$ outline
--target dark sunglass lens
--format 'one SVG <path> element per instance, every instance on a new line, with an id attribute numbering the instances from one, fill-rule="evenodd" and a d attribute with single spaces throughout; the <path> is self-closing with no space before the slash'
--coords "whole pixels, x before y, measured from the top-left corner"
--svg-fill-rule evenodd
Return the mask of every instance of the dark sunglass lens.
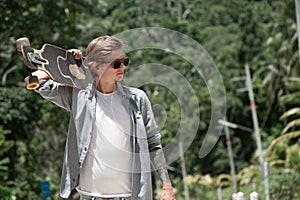
<path id="1" fill-rule="evenodd" d="M 121 61 L 114 61 L 113 66 L 114 69 L 116 69 L 120 68 L 121 64 Z"/>
<path id="2" fill-rule="evenodd" d="M 126 66 L 128 66 L 129 62 L 129 58 L 128 57 L 123 60 L 123 64 Z"/>

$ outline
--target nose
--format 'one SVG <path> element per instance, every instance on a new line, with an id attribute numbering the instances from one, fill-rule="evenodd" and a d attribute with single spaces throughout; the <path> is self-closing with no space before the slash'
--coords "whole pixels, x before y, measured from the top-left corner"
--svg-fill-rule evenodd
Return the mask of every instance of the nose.
<path id="1" fill-rule="evenodd" d="M 121 63 L 121 67 L 119 68 L 122 68 L 124 71 L 126 67 L 122 61 Z"/>

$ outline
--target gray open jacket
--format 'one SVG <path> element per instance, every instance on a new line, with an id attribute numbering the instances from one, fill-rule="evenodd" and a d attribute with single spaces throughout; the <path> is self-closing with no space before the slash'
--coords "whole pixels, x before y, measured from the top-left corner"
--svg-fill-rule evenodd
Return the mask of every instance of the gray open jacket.
<path id="1" fill-rule="evenodd" d="M 71 112 L 68 133 L 65 150 L 61 181 L 61 197 L 68 198 L 71 192 L 78 184 L 80 169 L 85 159 L 91 139 L 92 127 L 95 117 L 96 100 L 95 91 L 95 82 L 86 88 L 81 90 L 59 84 L 49 79 L 49 80 L 41 82 L 41 86 L 36 91 L 46 99 Z M 157 130 L 150 103 L 145 93 L 141 90 L 134 88 L 127 87 L 117 84 L 117 88 L 122 95 L 122 103 L 130 114 L 131 119 L 132 135 L 131 137 L 133 153 L 133 160 L 132 191 L 132 199 L 152 200 L 151 168 L 157 171 L 162 181 L 167 181 L 168 179 L 166 168 L 166 164 L 160 141 L 160 134 Z"/>

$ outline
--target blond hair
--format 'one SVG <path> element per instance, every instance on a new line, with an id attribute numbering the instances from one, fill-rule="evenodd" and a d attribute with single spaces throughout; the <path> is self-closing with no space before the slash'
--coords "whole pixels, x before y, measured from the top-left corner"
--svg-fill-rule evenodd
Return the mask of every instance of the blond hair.
<path id="1" fill-rule="evenodd" d="M 101 36 L 92 40 L 89 44 L 86 49 L 86 58 L 84 61 L 85 66 L 87 66 L 91 71 L 94 79 L 98 77 L 98 73 L 95 71 L 98 70 L 101 65 L 101 64 L 113 62 L 107 58 L 111 55 L 112 52 L 120 49 L 123 48 L 123 44 L 120 40 L 113 36 Z"/>

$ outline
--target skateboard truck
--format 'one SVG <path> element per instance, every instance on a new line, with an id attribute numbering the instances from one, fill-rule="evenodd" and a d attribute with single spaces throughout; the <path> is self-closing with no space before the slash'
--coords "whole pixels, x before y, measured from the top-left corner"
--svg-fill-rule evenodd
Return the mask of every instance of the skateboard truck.
<path id="1" fill-rule="evenodd" d="M 39 81 L 37 76 L 32 76 L 31 72 L 30 72 L 28 77 L 25 78 L 25 84 L 27 89 L 29 90 L 33 90 L 39 87 Z"/>
<path id="2" fill-rule="evenodd" d="M 25 84 L 27 89 L 31 90 L 35 89 L 39 87 L 39 81 L 37 76 L 33 76 L 32 74 L 32 70 L 26 66 L 27 71 L 29 75 L 29 76 L 25 78 Z M 28 38 L 24 37 L 25 38 L 20 38 L 16 40 L 16 45 L 18 52 L 22 52 L 21 48 L 22 48 L 23 45 L 26 46 L 30 47 L 30 43 Z M 42 62 L 38 60 L 38 57 L 36 57 L 35 53 L 32 52 L 29 56 L 31 57 L 29 58 L 33 60 L 32 61 L 37 63 L 38 64 Z"/>
<path id="3" fill-rule="evenodd" d="M 32 52 L 28 52 L 28 56 L 31 61 L 35 64 L 39 64 L 42 65 L 42 61 L 41 63 L 39 54 Z"/>

